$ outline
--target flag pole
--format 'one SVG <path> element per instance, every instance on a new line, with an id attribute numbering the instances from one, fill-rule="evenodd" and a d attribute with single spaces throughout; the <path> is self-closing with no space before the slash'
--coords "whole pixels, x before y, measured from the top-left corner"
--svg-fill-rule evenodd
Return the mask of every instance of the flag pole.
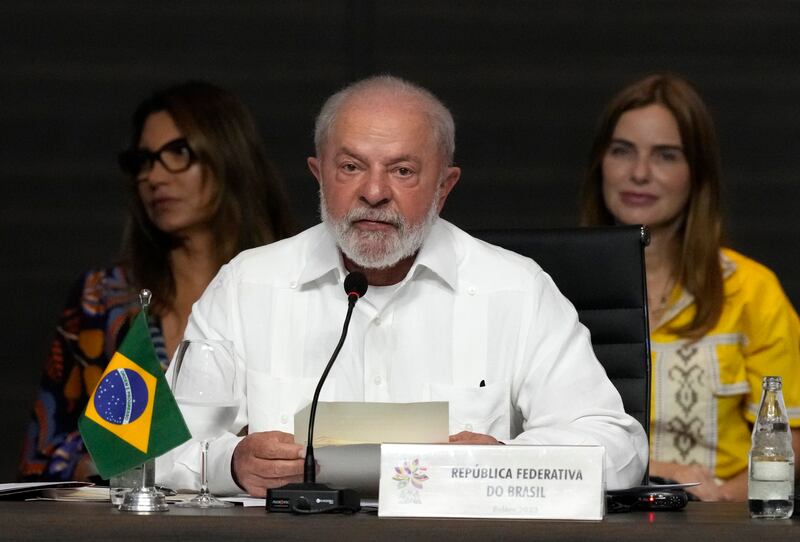
<path id="1" fill-rule="evenodd" d="M 141 478 L 137 487 L 125 495 L 123 502 L 118 508 L 122 511 L 147 512 L 168 511 L 165 495 L 155 485 L 155 458 L 150 458 L 141 465 Z M 139 293 L 139 300 L 147 329 L 149 330 L 149 324 L 148 311 L 152 297 L 151 290 L 144 288 Z"/>
<path id="2" fill-rule="evenodd" d="M 145 319 L 148 320 L 148 314 L 147 312 L 152 298 L 152 294 L 150 290 L 145 288 L 140 291 L 139 296 L 139 300 L 142 310 L 145 314 Z M 149 320 L 148 323 L 149 326 Z"/>
<path id="3" fill-rule="evenodd" d="M 148 310 L 152 296 L 152 292 L 148 289 L 145 288 L 140 291 L 138 296 L 141 308 L 147 328 L 149 329 L 149 325 Z M 146 462 L 142 465 L 141 474 L 141 478 L 139 486 L 141 488 L 145 488 L 149 487 L 147 478 L 149 464 L 152 463 L 154 468 L 154 459 L 144 461 Z"/>

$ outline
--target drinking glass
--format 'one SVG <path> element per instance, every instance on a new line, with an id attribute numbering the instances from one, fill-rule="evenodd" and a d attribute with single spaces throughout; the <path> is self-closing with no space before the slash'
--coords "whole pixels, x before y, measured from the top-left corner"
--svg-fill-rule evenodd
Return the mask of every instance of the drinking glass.
<path id="1" fill-rule="evenodd" d="M 200 441 L 201 449 L 200 482 L 200 491 L 194 499 L 174 506 L 208 508 L 233 506 L 232 503 L 219 500 L 209 492 L 207 476 L 208 443 L 221 435 L 233 424 L 240 406 L 240 392 L 237 380 L 237 370 L 232 341 L 199 339 L 184 340 L 179 346 L 174 362 L 172 381 L 172 390 L 192 436 Z"/>

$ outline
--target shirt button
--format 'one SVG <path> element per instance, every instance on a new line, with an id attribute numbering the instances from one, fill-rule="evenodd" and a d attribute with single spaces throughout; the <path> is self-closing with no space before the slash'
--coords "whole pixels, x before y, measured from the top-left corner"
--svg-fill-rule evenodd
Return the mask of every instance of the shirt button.
<path id="1" fill-rule="evenodd" d="M 286 415 L 282 415 L 280 419 L 280 420 L 282 424 L 286 424 L 288 421 L 288 416 Z"/>
<path id="2" fill-rule="evenodd" d="M 473 427 L 472 424 L 467 423 L 467 424 L 464 425 L 464 430 L 467 431 L 472 431 Z"/>
<path id="3" fill-rule="evenodd" d="M 373 381 L 374 381 L 374 384 L 378 386 L 381 385 L 382 381 L 382 379 L 380 376 L 376 376 Z"/>
<path id="4" fill-rule="evenodd" d="M 470 286 L 467 290 L 469 295 L 475 295 L 477 292 L 477 288 L 474 286 Z"/>
<path id="5" fill-rule="evenodd" d="M 298 284 L 297 281 L 292 281 L 289 283 L 289 287 L 293 289 L 295 289 L 296 288 Z"/>
<path id="6" fill-rule="evenodd" d="M 376 326 L 380 326 L 382 323 L 382 321 L 380 317 L 376 317 L 374 320 L 374 322 Z"/>

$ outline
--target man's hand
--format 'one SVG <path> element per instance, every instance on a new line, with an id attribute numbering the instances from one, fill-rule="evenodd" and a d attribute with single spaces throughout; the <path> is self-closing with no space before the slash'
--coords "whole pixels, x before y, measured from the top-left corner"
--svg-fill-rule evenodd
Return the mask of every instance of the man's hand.
<path id="1" fill-rule="evenodd" d="M 305 451 L 304 446 L 295 443 L 293 435 L 278 431 L 252 433 L 243 439 L 235 448 L 232 459 L 232 473 L 237 484 L 254 497 L 265 498 L 267 489 L 283 486 L 288 483 L 302 482 L 303 478 Z"/>
<path id="2" fill-rule="evenodd" d="M 462 431 L 462 432 L 449 436 L 449 442 L 455 444 L 481 444 L 492 445 L 501 444 L 493 437 L 488 435 L 466 431 Z"/>

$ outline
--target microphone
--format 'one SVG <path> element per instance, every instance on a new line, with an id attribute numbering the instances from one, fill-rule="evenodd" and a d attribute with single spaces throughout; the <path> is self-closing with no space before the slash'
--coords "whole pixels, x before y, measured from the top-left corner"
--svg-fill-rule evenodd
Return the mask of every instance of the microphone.
<path id="1" fill-rule="evenodd" d="M 359 298 L 364 296 L 368 288 L 367 280 L 364 274 L 356 271 L 349 273 L 344 282 L 344 289 L 348 296 L 348 300 L 353 306 Z"/>
<path id="2" fill-rule="evenodd" d="M 360 508 L 360 498 L 353 489 L 334 489 L 324 484 L 316 484 L 316 467 L 313 446 L 313 434 L 316 411 L 321 389 L 345 341 L 350 321 L 355 304 L 366 292 L 368 287 L 367 278 L 361 273 L 356 271 L 348 274 L 344 282 L 344 290 L 348 298 L 348 307 L 341 335 L 332 355 L 321 376 L 314 393 L 310 409 L 306 455 L 304 465 L 304 483 L 288 484 L 280 488 L 267 490 L 266 511 L 273 512 L 317 513 L 323 512 L 342 511 L 357 512 Z"/>

